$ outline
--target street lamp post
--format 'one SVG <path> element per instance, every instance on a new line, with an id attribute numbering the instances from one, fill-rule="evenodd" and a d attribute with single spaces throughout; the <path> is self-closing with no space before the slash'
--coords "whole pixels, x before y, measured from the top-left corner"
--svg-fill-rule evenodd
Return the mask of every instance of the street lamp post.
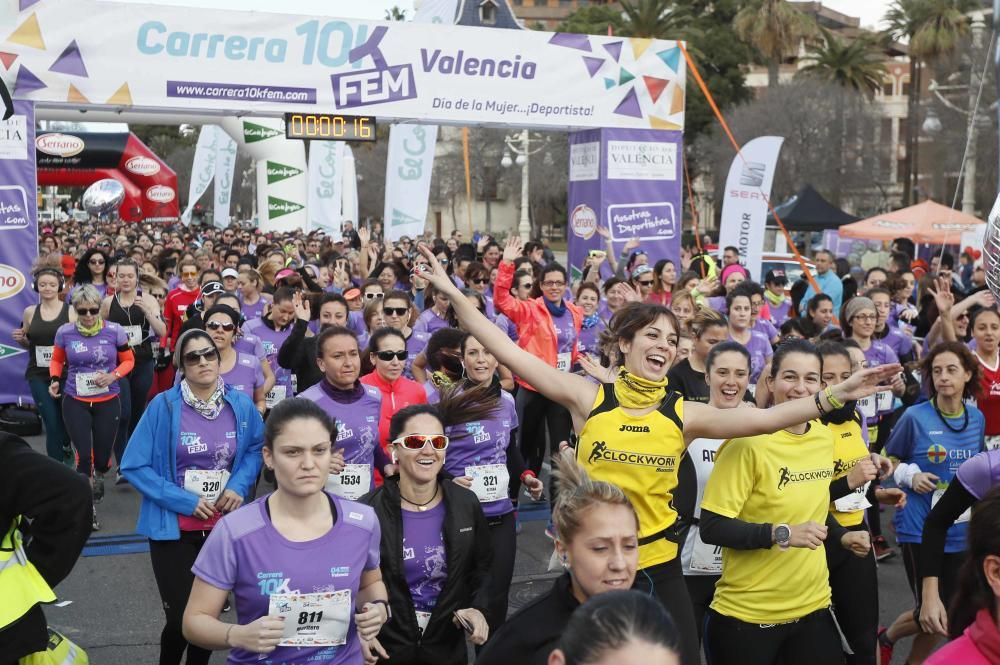
<path id="1" fill-rule="evenodd" d="M 530 156 L 544 150 L 548 143 L 548 137 L 543 137 L 532 139 L 529 130 L 525 129 L 518 134 L 505 136 L 505 149 L 501 161 L 501 166 L 508 169 L 515 163 L 521 167 L 521 197 L 518 233 L 523 239 L 529 239 L 531 235 L 531 227 L 529 210 L 530 200 Z M 532 142 L 538 143 L 537 147 L 532 147 Z M 511 152 L 515 155 L 515 159 L 511 159 Z"/>

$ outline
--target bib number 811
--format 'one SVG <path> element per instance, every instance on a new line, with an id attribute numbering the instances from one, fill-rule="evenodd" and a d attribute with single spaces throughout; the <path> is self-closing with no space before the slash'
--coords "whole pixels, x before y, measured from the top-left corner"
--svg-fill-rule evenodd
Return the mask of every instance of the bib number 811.
<path id="1" fill-rule="evenodd" d="M 321 623 L 323 615 L 323 611 L 313 612 L 308 612 L 304 611 L 299 613 L 298 618 L 298 625 L 304 625 L 314 623 Z"/>

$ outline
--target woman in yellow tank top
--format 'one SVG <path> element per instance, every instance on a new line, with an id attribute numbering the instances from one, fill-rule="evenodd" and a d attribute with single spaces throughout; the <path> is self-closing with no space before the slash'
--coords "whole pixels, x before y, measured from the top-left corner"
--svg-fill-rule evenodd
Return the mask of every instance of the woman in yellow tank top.
<path id="1" fill-rule="evenodd" d="M 831 395 L 836 402 L 857 399 L 874 393 L 879 382 L 901 369 L 897 366 L 882 366 L 860 372 L 818 397 L 790 401 L 770 409 L 716 409 L 704 404 L 688 403 L 667 387 L 666 374 L 676 354 L 679 327 L 673 312 L 659 304 L 631 303 L 615 314 L 604 337 L 615 354 L 613 365 L 621 368 L 614 384 L 596 385 L 586 378 L 559 370 L 523 350 L 464 299 L 435 259 L 419 273 L 450 297 L 461 324 L 514 373 L 569 410 L 578 439 L 577 456 L 592 477 L 621 486 L 634 505 L 640 520 L 640 569 L 636 584 L 649 586 L 673 616 L 681 635 L 682 664 L 699 665 L 698 642 L 691 608 L 677 555 L 676 512 L 672 506 L 672 492 L 677 484 L 677 465 L 689 442 L 696 438 L 727 438 L 768 433 L 815 419 L 820 405 L 829 412 Z M 429 248 L 421 244 L 420 251 L 430 259 L 434 258 Z"/>

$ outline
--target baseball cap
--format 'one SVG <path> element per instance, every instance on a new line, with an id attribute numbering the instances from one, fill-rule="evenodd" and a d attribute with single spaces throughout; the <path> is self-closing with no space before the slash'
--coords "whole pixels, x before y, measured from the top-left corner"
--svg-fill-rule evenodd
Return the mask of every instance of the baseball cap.
<path id="1" fill-rule="evenodd" d="M 765 276 L 765 283 L 770 283 L 778 285 L 785 285 L 789 282 L 784 269 L 771 269 Z"/>
<path id="2" fill-rule="evenodd" d="M 286 268 L 277 272 L 274 279 L 275 283 L 276 283 L 284 279 L 297 274 L 293 269 Z"/>
<path id="3" fill-rule="evenodd" d="M 219 281 L 211 281 L 202 286 L 201 296 L 211 296 L 220 294 L 225 292 L 224 286 Z"/>
<path id="4" fill-rule="evenodd" d="M 232 268 L 227 268 L 222 271 L 221 276 L 225 278 L 229 277 L 236 278 L 240 277 L 238 271 Z"/>

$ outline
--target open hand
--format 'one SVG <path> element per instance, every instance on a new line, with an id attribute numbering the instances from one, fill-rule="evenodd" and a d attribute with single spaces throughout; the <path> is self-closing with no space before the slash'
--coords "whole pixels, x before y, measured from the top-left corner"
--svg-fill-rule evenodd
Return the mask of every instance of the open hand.
<path id="1" fill-rule="evenodd" d="M 901 372 L 902 368 L 900 364 L 894 363 L 871 368 L 867 368 L 854 373 L 846 380 L 832 387 L 832 392 L 837 399 L 842 402 L 864 398 L 877 392 L 881 384 Z"/>
<path id="2" fill-rule="evenodd" d="M 502 255 L 502 260 L 512 262 L 522 255 L 523 244 L 519 235 L 511 235 L 507 240 Z"/>

